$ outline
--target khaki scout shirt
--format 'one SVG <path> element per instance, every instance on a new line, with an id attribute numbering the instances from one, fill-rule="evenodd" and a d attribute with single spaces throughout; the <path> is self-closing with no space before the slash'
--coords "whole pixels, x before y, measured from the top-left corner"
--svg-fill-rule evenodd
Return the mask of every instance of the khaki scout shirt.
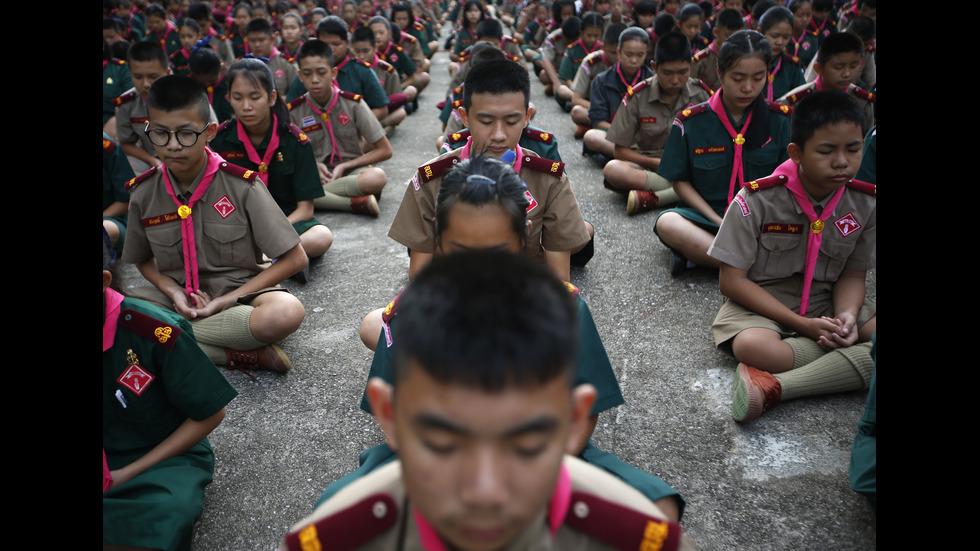
<path id="1" fill-rule="evenodd" d="M 624 96 L 623 102 L 618 109 L 606 136 L 608 140 L 622 147 L 631 147 L 648 156 L 655 157 L 662 157 L 674 118 L 682 109 L 707 101 L 710 95 L 697 79 L 690 78 L 672 105 L 664 102 L 661 98 L 661 89 L 656 75 L 647 79 Z"/>
<path id="2" fill-rule="evenodd" d="M 325 122 L 313 109 L 309 103 L 314 101 L 307 93 L 289 103 L 290 121 L 309 137 L 313 145 L 316 160 L 326 164 L 331 168 L 342 162 L 349 161 L 362 155 L 361 137 L 373 144 L 385 136 L 385 131 L 361 95 L 338 90 L 334 87 L 334 93 L 339 95 L 338 100 L 328 115 L 341 159 L 330 164 L 331 148 L 331 138 Z M 327 106 L 316 106 L 322 112 Z"/>

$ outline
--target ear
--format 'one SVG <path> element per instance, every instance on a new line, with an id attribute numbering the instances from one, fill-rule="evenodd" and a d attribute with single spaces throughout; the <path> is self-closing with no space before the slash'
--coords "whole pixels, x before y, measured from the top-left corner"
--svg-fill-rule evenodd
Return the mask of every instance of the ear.
<path id="1" fill-rule="evenodd" d="M 525 119 L 523 124 L 524 128 L 527 128 L 536 111 L 536 109 L 533 103 L 529 101 L 527 110 L 526 111 Z"/>
<path id="2" fill-rule="evenodd" d="M 107 270 L 103 270 L 103 294 L 111 283 L 112 279 L 111 273 Z"/>
<path id="3" fill-rule="evenodd" d="M 218 124 L 212 121 L 208 125 L 207 131 L 205 133 L 206 138 L 208 145 L 215 137 L 217 132 Z"/>
<path id="4" fill-rule="evenodd" d="M 589 384 L 584 384 L 576 387 L 572 390 L 572 421 L 566 445 L 566 450 L 568 454 L 576 455 L 581 452 L 582 444 L 588 440 L 588 433 L 593 429 L 590 419 L 591 411 L 596 399 L 596 388 Z"/>
<path id="5" fill-rule="evenodd" d="M 335 81 L 339 73 L 339 68 L 336 67 L 336 66 L 334 66 L 331 72 L 333 81 L 334 79 Z"/>
<path id="6" fill-rule="evenodd" d="M 390 448 L 397 452 L 397 437 L 393 414 L 393 407 L 394 391 L 393 386 L 382 379 L 377 377 L 373 377 L 368 382 L 367 391 L 367 395 L 372 411 L 385 434 Z"/>
<path id="7" fill-rule="evenodd" d="M 269 96 L 269 106 L 271 107 L 276 104 L 276 100 L 278 97 L 278 91 L 273 89 Z"/>
<path id="8" fill-rule="evenodd" d="M 803 151 L 801 147 L 792 141 L 787 147 L 788 154 L 793 162 L 799 165 L 802 155 Z"/>
<path id="9" fill-rule="evenodd" d="M 815 61 L 813 66 L 814 70 L 814 71 L 817 75 L 822 76 L 823 68 L 822 64 L 818 62 Z"/>
<path id="10" fill-rule="evenodd" d="M 469 129 L 468 116 L 465 107 L 459 107 L 458 112 L 461 119 L 465 128 Z"/>

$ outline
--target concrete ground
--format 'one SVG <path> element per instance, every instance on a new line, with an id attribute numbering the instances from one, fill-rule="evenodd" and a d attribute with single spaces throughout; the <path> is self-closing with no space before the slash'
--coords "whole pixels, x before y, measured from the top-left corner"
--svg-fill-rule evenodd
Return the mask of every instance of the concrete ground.
<path id="1" fill-rule="evenodd" d="M 688 500 L 681 525 L 701 549 L 870 549 L 876 547 L 876 524 L 864 499 L 848 487 L 849 450 L 866 397 L 862 392 L 785 402 L 748 425 L 737 424 L 730 418 L 730 393 L 736 361 L 714 348 L 709 328 L 722 300 L 715 271 L 696 269 L 676 279 L 669 275 L 669 252 L 652 233 L 655 212 L 627 217 L 624 198 L 603 188 L 600 168 L 581 154 L 582 144 L 571 137 L 575 127 L 532 77 L 532 99 L 539 109 L 533 125 L 557 133 L 567 172 L 583 212 L 597 228 L 595 256 L 586 268 L 572 270 L 572 279 L 589 305 L 626 398 L 626 404 L 602 415 L 594 437 L 598 446 L 666 480 Z M 435 156 L 434 142 L 440 130 L 435 107 L 448 83 L 446 53 L 434 57 L 432 85 L 422 95 L 420 111 L 407 119 L 391 139 L 396 156 L 382 165 L 389 177 L 378 219 L 326 211 L 317 215 L 336 235 L 332 249 L 312 266 L 309 284 L 285 283 L 305 304 L 308 313 L 300 330 L 282 343 L 294 366 L 287 376 L 259 371 L 254 382 L 240 372 L 224 372 L 240 394 L 229 406 L 226 420 L 211 436 L 218 463 L 192 547 L 198 551 L 273 550 L 291 525 L 306 515 L 327 484 L 357 467 L 357 453 L 384 440 L 374 420 L 357 408 L 372 356 L 358 338 L 359 321 L 368 311 L 385 305 L 407 282 L 408 261 L 405 249 L 386 236 L 408 181 L 417 166 Z M 143 284 L 137 271 L 127 266 L 129 284 Z M 876 299 L 876 273 L 869 275 L 869 297 Z"/>

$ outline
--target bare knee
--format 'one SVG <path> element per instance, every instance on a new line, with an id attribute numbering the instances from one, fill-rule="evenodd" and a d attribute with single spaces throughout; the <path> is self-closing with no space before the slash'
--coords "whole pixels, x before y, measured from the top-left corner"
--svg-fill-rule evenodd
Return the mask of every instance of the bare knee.
<path id="1" fill-rule="evenodd" d="M 315 225 L 301 235 L 301 242 L 308 257 L 314 258 L 321 256 L 329 249 L 333 242 L 333 234 L 325 225 Z"/>
<path id="2" fill-rule="evenodd" d="M 383 309 L 376 309 L 365 316 L 362 321 L 359 332 L 362 342 L 372 351 L 376 349 L 382 327 L 382 317 Z"/>
<path id="3" fill-rule="evenodd" d="M 357 184 L 360 191 L 365 195 L 378 193 L 382 191 L 387 182 L 387 178 L 386 174 L 381 168 L 375 167 L 370 167 L 359 173 Z"/>

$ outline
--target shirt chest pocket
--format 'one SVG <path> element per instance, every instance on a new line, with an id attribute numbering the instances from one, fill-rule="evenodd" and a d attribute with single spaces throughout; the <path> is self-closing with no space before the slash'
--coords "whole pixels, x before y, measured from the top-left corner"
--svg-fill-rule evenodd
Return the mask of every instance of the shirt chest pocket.
<path id="1" fill-rule="evenodd" d="M 181 222 L 172 222 L 152 227 L 146 228 L 146 237 L 150 245 L 152 253 L 160 270 L 165 271 L 183 268 L 183 253 L 181 243 Z"/>
<path id="2" fill-rule="evenodd" d="M 848 259 L 855 248 L 857 241 L 856 236 L 838 237 L 832 234 L 826 234 L 822 241 L 819 258 L 814 274 L 814 279 L 822 281 L 838 281 Z M 828 224 L 823 232 L 837 231 Z"/>
<path id="3" fill-rule="evenodd" d="M 237 266 L 246 264 L 252 252 L 251 241 L 248 237 L 250 228 L 245 224 L 230 222 L 217 223 L 210 222 L 203 225 L 204 243 L 198 243 L 199 248 L 203 245 L 206 256 L 211 264 L 217 266 Z"/>
<path id="4" fill-rule="evenodd" d="M 762 233 L 759 241 L 765 257 L 762 261 L 764 275 L 768 277 L 777 278 L 789 277 L 795 273 L 802 272 L 805 261 L 806 249 L 806 236 L 801 234 L 779 233 Z"/>
<path id="5" fill-rule="evenodd" d="M 649 117 L 640 117 L 640 124 L 639 133 L 637 144 L 641 151 L 662 154 L 664 148 L 669 134 L 670 126 L 672 119 L 660 117 L 653 116 Z"/>
<path id="6" fill-rule="evenodd" d="M 744 176 L 746 182 L 768 176 L 779 166 L 780 160 L 780 147 L 774 142 L 769 142 L 765 147 L 758 149 L 743 149 Z"/>

